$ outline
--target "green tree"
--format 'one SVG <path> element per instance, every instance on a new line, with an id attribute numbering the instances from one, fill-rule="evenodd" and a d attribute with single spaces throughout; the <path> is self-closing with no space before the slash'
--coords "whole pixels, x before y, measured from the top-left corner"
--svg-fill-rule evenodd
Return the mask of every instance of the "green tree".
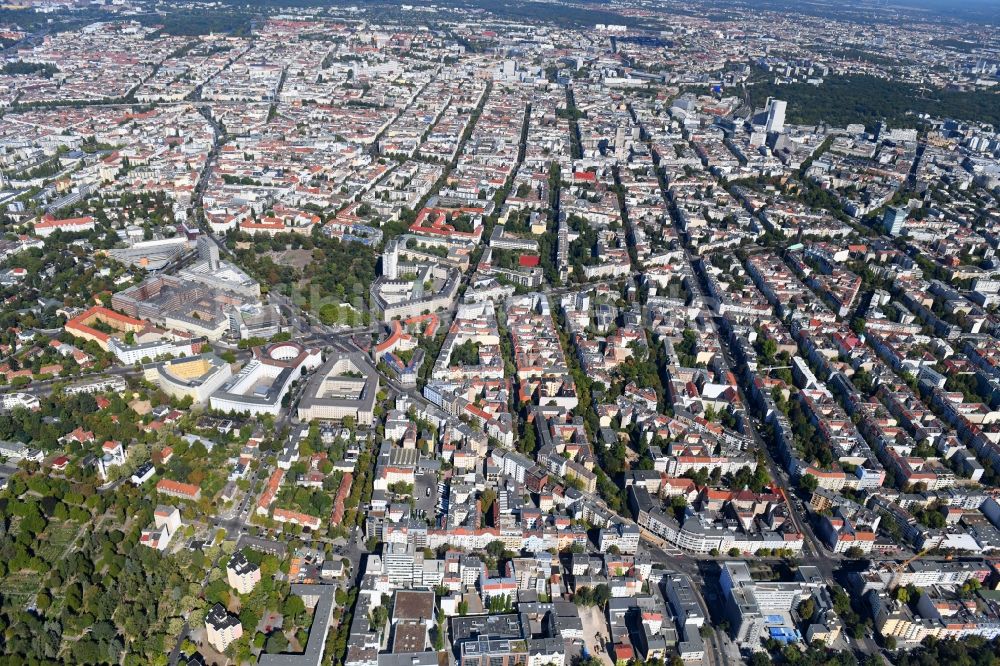
<path id="1" fill-rule="evenodd" d="M 370 620 L 372 625 L 378 630 L 381 631 L 385 626 L 388 620 L 388 610 L 383 606 L 379 604 L 372 612 Z"/>
<path id="2" fill-rule="evenodd" d="M 481 494 L 480 499 L 483 516 L 490 516 L 490 511 L 496 498 L 496 492 L 491 488 L 486 488 Z"/>
<path id="3" fill-rule="evenodd" d="M 811 596 L 800 603 L 797 609 L 799 615 L 803 620 L 808 621 L 812 618 L 815 612 L 815 602 Z"/>
<path id="4" fill-rule="evenodd" d="M 269 654 L 278 654 L 284 652 L 288 647 L 288 641 L 282 630 L 277 630 L 268 635 L 265 645 L 265 651 Z"/>

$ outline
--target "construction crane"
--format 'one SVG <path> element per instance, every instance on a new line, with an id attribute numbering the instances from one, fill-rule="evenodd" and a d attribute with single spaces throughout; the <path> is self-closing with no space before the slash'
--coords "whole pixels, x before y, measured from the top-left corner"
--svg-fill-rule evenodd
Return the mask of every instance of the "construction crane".
<path id="1" fill-rule="evenodd" d="M 932 548 L 926 548 L 894 567 L 891 567 L 893 574 L 889 587 L 892 588 L 897 587 L 899 579 L 904 570 L 913 562 L 924 556 L 932 551 Z"/>

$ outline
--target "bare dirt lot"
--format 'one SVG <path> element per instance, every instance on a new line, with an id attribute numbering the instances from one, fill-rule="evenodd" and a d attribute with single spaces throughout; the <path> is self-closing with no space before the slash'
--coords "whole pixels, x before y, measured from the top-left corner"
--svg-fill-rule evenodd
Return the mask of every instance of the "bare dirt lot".
<path id="1" fill-rule="evenodd" d="M 579 610 L 583 626 L 584 639 L 587 650 L 591 656 L 599 659 L 608 666 L 612 666 L 612 662 L 607 652 L 605 643 L 598 643 L 598 637 L 606 640 L 610 633 L 604 616 L 598 607 L 585 607 L 579 606 Z"/>
<path id="2" fill-rule="evenodd" d="M 312 261 L 312 251 L 303 249 L 291 249 L 278 252 L 268 252 L 267 256 L 273 260 L 277 264 L 285 266 L 289 266 L 297 270 L 301 270 Z"/>

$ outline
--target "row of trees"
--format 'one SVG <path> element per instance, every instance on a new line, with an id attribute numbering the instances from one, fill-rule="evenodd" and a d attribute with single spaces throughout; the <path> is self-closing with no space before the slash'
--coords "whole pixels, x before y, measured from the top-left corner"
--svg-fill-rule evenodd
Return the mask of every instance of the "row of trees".
<path id="1" fill-rule="evenodd" d="M 586 607 L 589 606 L 595 606 L 603 609 L 610 598 L 610 590 L 606 584 L 599 584 L 593 588 L 585 587 L 578 589 L 574 595 L 573 600 L 575 604 Z"/>

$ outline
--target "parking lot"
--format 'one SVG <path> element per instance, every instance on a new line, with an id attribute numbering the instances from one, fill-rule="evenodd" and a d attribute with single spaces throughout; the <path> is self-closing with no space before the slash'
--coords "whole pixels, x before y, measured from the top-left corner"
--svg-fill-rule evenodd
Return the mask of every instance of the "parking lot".
<path id="1" fill-rule="evenodd" d="M 436 474 L 430 472 L 426 472 L 416 475 L 416 482 L 414 486 L 414 494 L 415 508 L 419 511 L 424 511 L 428 516 L 433 517 L 438 497 L 438 484 Z"/>

